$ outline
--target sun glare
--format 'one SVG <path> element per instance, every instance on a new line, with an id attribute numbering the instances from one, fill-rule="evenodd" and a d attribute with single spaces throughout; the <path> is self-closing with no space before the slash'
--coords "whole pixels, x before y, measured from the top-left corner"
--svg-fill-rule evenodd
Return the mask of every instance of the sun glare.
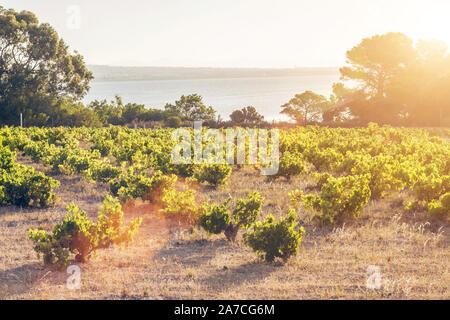
<path id="1" fill-rule="evenodd" d="M 450 48 L 450 20 L 448 17 L 450 13 L 450 4 L 448 1 L 437 6 L 431 2 L 429 5 L 422 5 L 417 8 L 416 18 L 411 22 L 412 28 L 411 35 L 415 40 L 422 39 L 436 39 L 445 42 Z"/>

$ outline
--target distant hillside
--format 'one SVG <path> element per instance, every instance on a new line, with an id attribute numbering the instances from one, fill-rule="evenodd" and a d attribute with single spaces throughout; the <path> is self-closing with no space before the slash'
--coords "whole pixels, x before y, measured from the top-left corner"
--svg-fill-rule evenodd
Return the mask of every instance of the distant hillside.
<path id="1" fill-rule="evenodd" d="M 114 81 L 159 80 L 172 80 L 195 79 L 228 78 L 242 78 L 265 77 L 285 77 L 296 76 L 319 75 L 335 75 L 339 73 L 338 68 L 300 68 L 278 69 L 248 68 L 194 68 L 172 67 L 123 67 L 113 66 L 89 65 L 88 68 L 94 75 L 96 81 Z"/>

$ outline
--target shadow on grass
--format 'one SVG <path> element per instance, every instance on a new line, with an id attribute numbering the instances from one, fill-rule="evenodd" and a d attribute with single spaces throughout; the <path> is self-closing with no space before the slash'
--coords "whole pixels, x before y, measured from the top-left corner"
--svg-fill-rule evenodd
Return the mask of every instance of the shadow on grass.
<path id="1" fill-rule="evenodd" d="M 218 294 L 231 288 L 240 286 L 245 282 L 256 283 L 264 280 L 272 273 L 278 270 L 282 264 L 276 263 L 267 264 L 256 260 L 232 267 L 225 266 L 219 267 L 205 277 L 199 274 L 196 282 L 209 291 L 214 292 Z M 196 241 L 186 241 L 173 243 L 170 248 L 159 250 L 154 257 L 156 261 L 160 260 L 179 263 L 188 268 L 199 269 L 207 264 L 216 257 L 218 253 L 222 254 L 226 252 L 234 252 L 240 248 L 232 245 L 228 241 L 224 240 L 208 241 L 210 240 L 198 240 Z"/>
<path id="2" fill-rule="evenodd" d="M 202 287 L 209 291 L 219 293 L 217 294 L 224 292 L 233 287 L 239 287 L 245 283 L 255 285 L 259 282 L 264 280 L 271 274 L 279 269 L 283 265 L 281 264 L 273 263 L 269 264 L 257 261 L 252 262 L 248 262 L 238 266 L 229 268 L 225 267 L 221 270 L 219 270 L 207 277 L 199 280 Z"/>
<path id="3" fill-rule="evenodd" d="M 19 295 L 26 294 L 33 286 L 37 282 L 45 276 L 45 269 L 41 265 L 34 263 L 10 269 L 0 271 L 0 299 L 10 297 L 14 295 Z"/>
<path id="4" fill-rule="evenodd" d="M 165 248 L 160 250 L 155 254 L 154 259 L 157 261 L 162 259 L 163 260 L 171 261 L 176 260 L 184 265 L 195 268 L 206 264 L 215 257 L 217 252 L 221 250 L 225 250 L 230 247 L 229 243 L 225 240 L 214 241 L 202 240 L 197 240 L 195 241 L 179 241 L 172 244 L 170 248 Z"/>

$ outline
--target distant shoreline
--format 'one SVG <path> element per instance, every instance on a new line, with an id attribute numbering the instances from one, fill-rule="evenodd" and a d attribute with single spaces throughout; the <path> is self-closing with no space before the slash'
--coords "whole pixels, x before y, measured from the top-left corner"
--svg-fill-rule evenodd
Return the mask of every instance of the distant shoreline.
<path id="1" fill-rule="evenodd" d="M 228 68 L 198 68 L 176 67 L 128 67 L 112 66 L 90 65 L 87 67 L 94 75 L 94 82 L 101 82 L 136 81 L 192 80 L 211 79 L 230 79 L 257 78 L 286 77 L 335 75 L 339 74 L 339 68 L 335 67 L 288 68 Z"/>

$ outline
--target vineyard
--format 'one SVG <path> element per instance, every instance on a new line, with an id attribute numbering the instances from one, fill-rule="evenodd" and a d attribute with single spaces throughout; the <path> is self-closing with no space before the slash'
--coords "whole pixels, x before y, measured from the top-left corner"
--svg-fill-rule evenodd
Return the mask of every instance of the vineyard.
<path id="1" fill-rule="evenodd" d="M 124 127 L 56 129 L 4 127 L 0 130 L 0 244 L 3 252 L 0 256 L 0 284 L 4 284 L 0 298 L 53 296 L 53 289 L 62 297 L 139 298 L 281 298 L 285 297 L 328 298 L 361 297 L 365 298 L 412 297 L 450 298 L 450 287 L 448 239 L 450 211 L 450 130 L 396 128 L 371 124 L 366 128 L 354 129 L 310 127 L 281 130 L 279 136 L 279 169 L 276 175 L 260 176 L 261 162 L 253 165 L 202 162 L 198 164 L 173 164 L 171 156 L 177 142 L 172 140 L 173 129 L 129 129 Z M 85 277 L 85 288 L 78 292 L 64 292 L 65 269 L 72 264 L 81 264 Z M 371 265 L 382 265 L 387 274 L 381 290 L 366 290 L 366 268 Z M 29 278 L 23 283 L 14 278 L 24 274 Z M 432 271 L 427 273 L 420 267 L 426 263 Z M 108 272 L 116 276 L 113 280 L 106 279 Z M 49 272 L 55 275 L 52 279 L 42 276 Z M 203 148 L 212 143 L 204 138 Z"/>

